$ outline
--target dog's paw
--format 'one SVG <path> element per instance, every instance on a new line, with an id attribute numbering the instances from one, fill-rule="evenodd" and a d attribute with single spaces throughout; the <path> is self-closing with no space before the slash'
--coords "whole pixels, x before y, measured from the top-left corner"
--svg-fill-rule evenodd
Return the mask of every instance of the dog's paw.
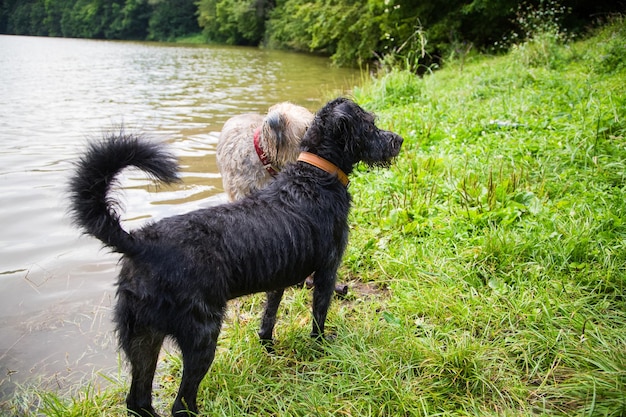
<path id="1" fill-rule="evenodd" d="M 128 408 L 128 416 L 131 417 L 161 417 L 151 406 L 149 407 L 145 407 L 134 409 Z"/>
<path id="2" fill-rule="evenodd" d="M 267 353 L 271 354 L 275 353 L 274 344 L 274 340 L 270 338 L 271 339 L 264 338 L 260 338 L 260 342 L 267 352 Z"/>
<path id="3" fill-rule="evenodd" d="M 322 343 L 325 342 L 330 342 L 334 341 L 337 337 L 338 336 L 334 333 L 326 333 L 322 334 L 314 333 L 309 334 L 314 341 Z"/>

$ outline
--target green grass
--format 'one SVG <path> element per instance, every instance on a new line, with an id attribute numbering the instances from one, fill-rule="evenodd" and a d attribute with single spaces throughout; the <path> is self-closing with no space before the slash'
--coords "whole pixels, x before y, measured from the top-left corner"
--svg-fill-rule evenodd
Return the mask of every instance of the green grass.
<path id="1" fill-rule="evenodd" d="M 197 33 L 199 34 L 194 34 L 180 37 L 176 38 L 175 41 L 176 43 L 187 44 L 206 44 L 207 42 L 206 36 L 201 33 Z"/>
<path id="2" fill-rule="evenodd" d="M 266 354 L 256 338 L 262 296 L 256 294 L 237 303 L 222 333 L 217 357 L 199 392 L 202 415 L 223 416 L 626 416 L 626 29 L 621 19 L 586 40 L 538 49 L 529 60 L 528 49 L 537 47 L 538 39 L 500 57 L 477 56 L 422 78 L 392 70 L 353 92 L 358 102 L 379 115 L 380 125 L 400 133 L 405 139 L 402 153 L 391 170 L 357 170 L 350 187 L 355 202 L 351 215 L 351 236 L 339 279 L 351 283 L 351 297 L 333 301 L 327 325 L 337 338 L 319 345 L 310 339 L 309 291 L 289 290 L 280 311 L 275 355 Z M 87 387 L 65 398 L 48 392 L 25 391 L 3 407 L 13 414 L 57 416 L 122 416 L 127 376 L 123 370 L 103 393 Z M 180 376 L 180 357 L 170 353 L 160 365 L 155 402 L 165 415 L 171 404 Z M 541 57 L 541 51 L 558 51 L 549 58 Z"/>

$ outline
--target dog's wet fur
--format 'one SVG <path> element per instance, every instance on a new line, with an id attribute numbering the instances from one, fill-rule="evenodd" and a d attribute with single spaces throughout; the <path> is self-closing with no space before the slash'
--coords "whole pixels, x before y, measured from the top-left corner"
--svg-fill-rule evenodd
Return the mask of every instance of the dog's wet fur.
<path id="1" fill-rule="evenodd" d="M 198 411 L 196 399 L 199 385 L 212 363 L 227 301 L 246 294 L 266 291 L 268 297 L 259 332 L 260 340 L 271 341 L 277 311 L 284 289 L 302 281 L 314 271 L 313 312 L 312 337 L 322 337 L 337 272 L 348 238 L 349 192 L 336 176 L 304 162 L 297 162 L 287 166 L 268 187 L 235 202 L 166 218 L 128 233 L 121 228 L 118 201 L 110 194 L 120 170 L 133 165 L 165 183 L 178 181 L 178 162 L 163 146 L 132 135 L 119 134 L 91 143 L 79 162 L 70 183 L 71 201 L 70 209 L 75 223 L 87 233 L 96 237 L 113 250 L 123 254 L 117 286 L 117 300 L 114 319 L 120 345 L 131 365 L 132 383 L 126 401 L 130 415 L 157 416 L 152 404 L 152 384 L 159 352 L 165 337 L 172 337 L 179 346 L 183 356 L 183 375 L 171 413 L 176 416 L 195 415 Z M 393 132 L 376 129 L 373 116 L 348 99 L 340 98 L 328 103 L 318 112 L 301 142 L 301 150 L 315 154 L 333 163 L 348 175 L 359 161 L 375 166 L 387 166 L 400 150 L 402 138 Z"/>

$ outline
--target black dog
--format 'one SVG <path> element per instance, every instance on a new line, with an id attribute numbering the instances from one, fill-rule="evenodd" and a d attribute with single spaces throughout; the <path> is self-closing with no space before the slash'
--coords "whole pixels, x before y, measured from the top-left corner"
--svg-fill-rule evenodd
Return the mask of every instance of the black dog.
<path id="1" fill-rule="evenodd" d="M 181 348 L 183 360 L 183 376 L 171 413 L 181 415 L 198 412 L 196 401 L 198 386 L 212 363 L 227 301 L 238 296 L 263 291 L 269 292 L 259 334 L 262 340 L 271 341 L 278 307 L 285 287 L 300 283 L 314 271 L 313 316 L 312 337 L 321 337 L 339 266 L 348 238 L 347 218 L 350 205 L 346 176 L 360 160 L 371 165 L 386 166 L 399 152 L 403 138 L 393 133 L 375 128 L 374 117 L 348 99 L 336 99 L 320 109 L 302 141 L 302 153 L 299 161 L 285 168 L 271 185 L 239 201 L 164 219 L 128 233 L 122 229 L 115 199 L 109 195 L 117 174 L 126 167 L 134 166 L 165 182 L 177 181 L 177 162 L 160 145 L 122 134 L 91 144 L 87 152 L 77 164 L 77 170 L 71 181 L 71 211 L 76 224 L 114 250 L 123 254 L 121 270 L 119 274 L 115 318 L 120 344 L 132 366 L 132 381 L 126 404 L 132 415 L 157 416 L 151 404 L 152 382 L 161 345 L 166 336 L 172 337 Z"/>

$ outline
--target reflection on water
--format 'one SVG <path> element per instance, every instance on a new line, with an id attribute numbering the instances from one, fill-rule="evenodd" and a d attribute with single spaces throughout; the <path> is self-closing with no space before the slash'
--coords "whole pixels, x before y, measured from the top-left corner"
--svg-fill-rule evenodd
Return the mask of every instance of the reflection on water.
<path id="1" fill-rule="evenodd" d="M 346 92 L 359 77 L 354 71 L 332 68 L 324 58 L 247 48 L 167 45 L 148 43 L 0 36 L 0 295 L 0 403 L 13 391 L 13 384 L 47 376 L 49 387 L 63 389 L 83 375 L 91 378 L 92 372 L 117 368 L 117 354 L 110 322 L 117 257 L 102 249 L 95 239 L 79 236 L 66 219 L 65 185 L 74 160 L 88 139 L 124 125 L 125 131 L 146 133 L 149 137 L 170 142 L 181 163 L 183 183 L 172 187 L 154 185 L 137 172 L 124 173 L 125 227 L 136 228 L 148 219 L 156 219 L 225 201 L 213 156 L 220 126 L 232 115 L 249 112 L 264 113 L 269 106 L 285 99 L 315 111 L 332 92 Z"/>

